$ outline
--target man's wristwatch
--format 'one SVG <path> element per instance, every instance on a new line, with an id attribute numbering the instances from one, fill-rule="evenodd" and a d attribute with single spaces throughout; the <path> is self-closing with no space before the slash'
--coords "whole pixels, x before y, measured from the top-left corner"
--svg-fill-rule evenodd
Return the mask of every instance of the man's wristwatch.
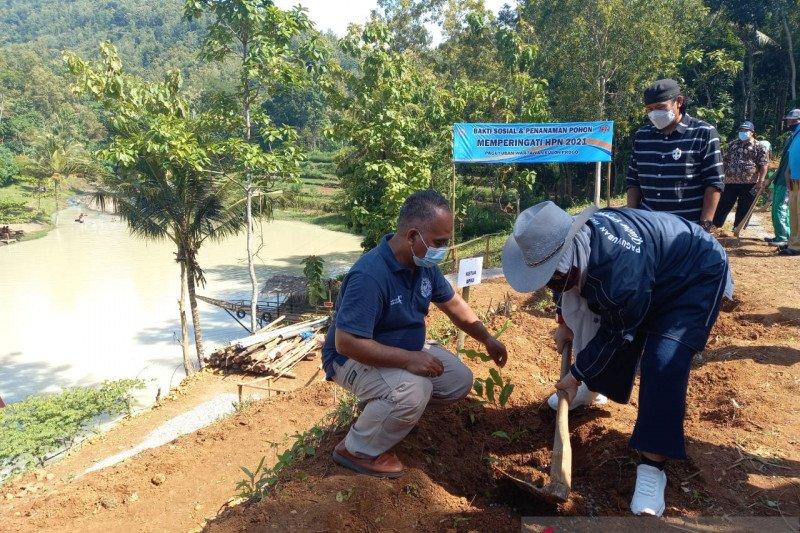
<path id="1" fill-rule="evenodd" d="M 702 228 L 708 232 L 710 232 L 714 225 L 712 220 L 701 220 L 699 224 Z"/>

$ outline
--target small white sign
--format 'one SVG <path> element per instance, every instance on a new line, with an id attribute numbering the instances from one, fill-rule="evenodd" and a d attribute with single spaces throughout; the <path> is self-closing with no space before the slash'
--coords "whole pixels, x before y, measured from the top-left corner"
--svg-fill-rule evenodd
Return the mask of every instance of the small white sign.
<path id="1" fill-rule="evenodd" d="M 459 260 L 459 267 L 457 285 L 462 288 L 469 286 L 481 284 L 483 263 L 483 256 L 479 257 L 467 258 Z"/>

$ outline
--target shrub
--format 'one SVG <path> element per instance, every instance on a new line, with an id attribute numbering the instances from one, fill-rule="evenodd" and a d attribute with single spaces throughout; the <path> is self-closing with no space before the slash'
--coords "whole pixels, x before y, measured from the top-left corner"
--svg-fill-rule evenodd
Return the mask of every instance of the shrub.
<path id="1" fill-rule="evenodd" d="M 11 404 L 0 410 L 0 471 L 20 472 L 35 464 L 42 466 L 51 454 L 73 444 L 76 437 L 87 430 L 92 420 L 103 414 L 116 415 L 127 411 L 129 407 L 129 390 L 145 386 L 141 380 L 107 381 L 96 387 L 82 387 L 68 388 L 57 394 L 34 395 L 20 402 Z"/>
<path id="2" fill-rule="evenodd" d="M 0 186 L 6 186 L 12 183 L 19 172 L 19 168 L 15 160 L 14 154 L 11 150 L 4 146 L 0 146 Z"/>
<path id="3" fill-rule="evenodd" d="M 303 260 L 304 268 L 304 275 L 306 279 L 308 294 L 308 301 L 311 306 L 317 306 L 328 298 L 328 292 L 323 278 L 324 264 L 324 260 L 318 256 L 312 255 L 307 257 Z"/>
<path id="4" fill-rule="evenodd" d="M 513 227 L 514 218 L 513 215 L 500 211 L 496 206 L 470 204 L 466 206 L 465 215 L 461 229 L 461 240 L 467 240 L 478 236 L 506 231 L 510 231 Z"/>
<path id="5" fill-rule="evenodd" d="M 34 217 L 32 211 L 24 202 L 0 202 L 0 224 L 21 223 L 31 221 Z"/>

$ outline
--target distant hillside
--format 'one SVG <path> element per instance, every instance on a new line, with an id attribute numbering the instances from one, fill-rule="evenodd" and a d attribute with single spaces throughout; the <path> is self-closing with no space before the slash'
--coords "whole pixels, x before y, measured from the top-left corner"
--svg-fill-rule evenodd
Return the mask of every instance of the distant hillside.
<path id="1" fill-rule="evenodd" d="M 127 69 L 159 73 L 168 68 L 185 68 L 198 62 L 197 55 L 204 28 L 204 22 L 189 22 L 183 19 L 183 0 L 0 0 L 0 46 L 12 44 L 30 44 L 40 51 L 59 52 L 66 49 L 74 50 L 86 56 L 94 56 L 101 41 L 110 40 L 117 46 Z"/>

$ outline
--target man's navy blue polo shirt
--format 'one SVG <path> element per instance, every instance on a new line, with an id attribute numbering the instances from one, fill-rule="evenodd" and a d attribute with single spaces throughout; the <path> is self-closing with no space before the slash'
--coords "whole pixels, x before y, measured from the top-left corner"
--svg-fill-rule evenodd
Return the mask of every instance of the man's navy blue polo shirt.
<path id="1" fill-rule="evenodd" d="M 417 267 L 412 269 L 399 263 L 388 243 L 392 235 L 386 235 L 381 243 L 358 259 L 344 279 L 339 295 L 336 314 L 332 320 L 322 352 L 323 367 L 329 380 L 333 378 L 334 372 L 333 363 L 344 364 L 348 358 L 335 350 L 335 333 L 337 328 L 359 337 L 372 339 L 384 345 L 415 351 L 421 350 L 424 346 L 426 332 L 425 321 L 431 301 L 441 303 L 449 301 L 454 296 L 454 290 L 437 267 L 431 268 Z"/>

